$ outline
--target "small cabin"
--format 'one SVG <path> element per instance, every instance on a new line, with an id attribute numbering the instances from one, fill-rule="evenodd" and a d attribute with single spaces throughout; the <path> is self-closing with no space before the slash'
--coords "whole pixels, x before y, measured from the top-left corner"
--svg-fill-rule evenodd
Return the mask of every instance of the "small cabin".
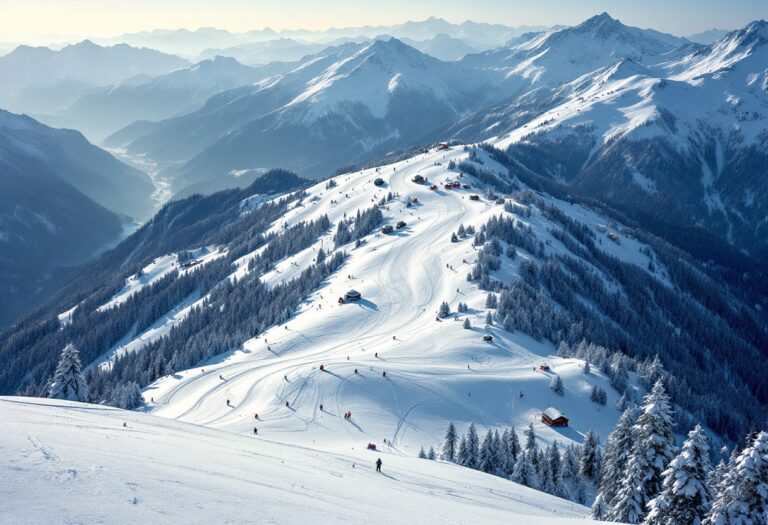
<path id="1" fill-rule="evenodd" d="M 609 232 L 607 235 L 608 238 L 614 242 L 618 244 L 620 241 L 619 236 L 614 232 Z"/>
<path id="2" fill-rule="evenodd" d="M 471 184 L 470 184 L 464 183 L 466 184 L 462 184 L 462 187 L 465 189 L 470 189 L 472 187 Z"/>
<path id="3" fill-rule="evenodd" d="M 422 175 L 418 174 L 412 178 L 412 182 L 419 184 L 423 183 L 425 182 L 425 178 Z"/>
<path id="4" fill-rule="evenodd" d="M 549 363 L 541 363 L 539 366 L 539 370 L 543 372 L 548 372 L 552 370 L 548 364 Z"/>
<path id="5" fill-rule="evenodd" d="M 479 201 L 480 199 L 479 195 L 474 194 L 469 196 L 469 199 L 473 201 Z"/>
<path id="6" fill-rule="evenodd" d="M 344 297 L 344 301 L 346 302 L 350 302 L 359 301 L 361 298 L 361 293 L 353 289 L 345 293 Z"/>
<path id="7" fill-rule="evenodd" d="M 484 335 L 483 337 L 483 341 L 487 342 L 491 342 L 493 341 L 493 337 L 490 335 Z"/>
<path id="8" fill-rule="evenodd" d="M 437 144 L 436 149 L 439 150 L 444 150 L 449 148 L 449 146 L 447 142 L 441 142 Z"/>
<path id="9" fill-rule="evenodd" d="M 541 419 L 544 424 L 551 426 L 563 426 L 567 427 L 569 425 L 569 421 L 567 417 L 561 412 L 553 407 L 548 407 L 542 414 Z"/>
<path id="10" fill-rule="evenodd" d="M 448 190 L 452 189 L 452 187 L 453 187 L 451 183 L 446 183 L 445 185 L 444 183 L 444 188 Z"/>
<path id="11" fill-rule="evenodd" d="M 431 185 L 429 189 L 432 190 L 436 190 L 438 189 L 437 185 L 433 185 L 435 184 Z"/>
<path id="12" fill-rule="evenodd" d="M 384 180 L 381 178 L 376 178 L 374 181 L 374 185 L 379 186 L 379 187 L 384 185 Z"/>
<path id="13" fill-rule="evenodd" d="M 396 227 L 397 229 L 401 229 L 406 227 L 406 222 L 401 220 L 397 222 Z"/>
<path id="14" fill-rule="evenodd" d="M 381 233 L 386 234 L 392 233 L 393 231 L 393 227 L 390 225 L 386 225 L 381 229 Z"/>

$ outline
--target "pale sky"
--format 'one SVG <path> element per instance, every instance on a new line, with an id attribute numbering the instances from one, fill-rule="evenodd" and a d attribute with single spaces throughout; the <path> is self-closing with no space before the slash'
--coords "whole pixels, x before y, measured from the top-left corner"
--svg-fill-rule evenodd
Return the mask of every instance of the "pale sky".
<path id="1" fill-rule="evenodd" d="M 269 26 L 275 29 L 291 28 L 324 29 L 333 26 L 386 25 L 438 16 L 453 23 L 470 19 L 481 22 L 495 22 L 511 25 L 533 25 L 576 24 L 593 15 L 605 11 L 629 25 L 652 28 L 679 35 L 687 35 L 714 27 L 732 29 L 758 18 L 768 19 L 768 0 L 460 0 L 129 0 L 0 0 L 0 41 L 38 40 L 41 35 L 53 35 L 105 37 L 130 32 L 160 28 L 169 29 L 211 26 L 237 32 Z"/>

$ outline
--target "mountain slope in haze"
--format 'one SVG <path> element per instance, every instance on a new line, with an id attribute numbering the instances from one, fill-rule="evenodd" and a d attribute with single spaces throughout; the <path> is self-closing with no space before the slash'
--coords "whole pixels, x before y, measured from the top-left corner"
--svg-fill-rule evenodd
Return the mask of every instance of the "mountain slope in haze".
<path id="1" fill-rule="evenodd" d="M 151 193 L 155 190 L 152 183 L 144 174 L 117 161 L 114 157 L 90 144 L 77 132 L 69 130 L 54 130 L 27 117 L 0 111 L 0 244 L 0 288 L 4 298 L 0 316 L 0 323 L 5 323 L 50 293 L 53 283 L 44 283 L 54 269 L 81 263 L 97 250 L 118 239 L 129 216 L 138 219 L 146 218 L 152 211 Z"/>
<path id="2" fill-rule="evenodd" d="M 440 60 L 447 61 L 459 60 L 468 54 L 477 52 L 477 49 L 469 45 L 459 38 L 455 38 L 445 33 L 439 33 L 432 38 L 424 40 L 416 40 L 405 38 L 402 39 L 403 42 L 424 53 Z"/>
<path id="3" fill-rule="evenodd" d="M 65 107 L 94 87 L 107 86 L 137 75 L 160 75 L 189 64 L 186 60 L 149 49 L 140 49 L 121 44 L 108 47 L 103 47 L 86 40 L 77 44 L 69 45 L 57 51 L 42 47 L 20 46 L 10 53 L 0 58 L 0 76 L 4 79 L 0 88 L 0 107 L 14 111 L 34 114 L 51 113 Z"/>
<path id="4" fill-rule="evenodd" d="M 0 445 L 6 453 L 0 459 L 0 469 L 9 474 L 0 480 L 0 488 L 6 496 L 0 516 L 17 523 L 70 522 L 121 524 L 128 522 L 182 524 L 194 522 L 281 523 L 302 523 L 311 515 L 313 523 L 405 523 L 416 519 L 423 524 L 465 523 L 480 520 L 484 523 L 508 523 L 510 518 L 533 525 L 585 525 L 598 523 L 584 519 L 589 509 L 499 478 L 448 463 L 405 457 L 394 452 L 368 452 L 361 448 L 330 451 L 287 445 L 272 440 L 234 434 L 107 407 L 50 400 L 0 397 L 0 415 L 9 431 L 1 433 Z M 23 504 L 41 494 L 47 494 L 45 505 Z M 376 473 L 372 466 L 378 456 L 384 461 L 383 474 Z M 194 507 L 195 518 L 190 518 L 189 508 Z M 100 498 L 88 497 L 97 492 Z"/>
<path id="5" fill-rule="evenodd" d="M 254 82 L 269 74 L 244 65 L 233 59 L 218 56 L 198 63 L 191 67 L 179 69 L 167 74 L 138 81 L 131 79 L 106 88 L 94 89 L 55 115 L 57 122 L 79 130 L 98 141 L 110 134 L 136 121 L 144 120 L 157 121 L 195 110 L 209 98 L 218 93 Z"/>
<path id="6" fill-rule="evenodd" d="M 209 192 L 238 182 L 235 176 L 283 166 L 309 178 L 323 177 L 340 167 L 340 162 L 355 163 L 409 144 L 432 129 L 443 126 L 476 107 L 487 97 L 497 95 L 493 90 L 483 90 L 480 79 L 467 78 L 460 67 L 427 56 L 395 39 L 374 41 L 363 45 L 347 44 L 308 58 L 305 63 L 286 75 L 254 87 L 220 94 L 195 113 L 153 126 L 154 131 L 131 143 L 127 149 L 133 154 L 144 154 L 161 161 L 185 162 L 166 171 L 166 175 L 172 177 L 177 190 L 194 185 L 196 191 Z"/>
<path id="7" fill-rule="evenodd" d="M 517 161 L 541 175 L 565 183 L 581 194 L 591 196 L 641 218 L 644 222 L 682 226 L 696 224 L 750 254 L 764 256 L 768 249 L 768 173 L 765 169 L 768 153 L 764 145 L 768 142 L 768 79 L 764 70 L 768 59 L 768 23 L 758 20 L 712 44 L 651 68 L 628 59 L 569 85 L 570 94 L 532 120 L 514 130 L 498 143 Z"/>

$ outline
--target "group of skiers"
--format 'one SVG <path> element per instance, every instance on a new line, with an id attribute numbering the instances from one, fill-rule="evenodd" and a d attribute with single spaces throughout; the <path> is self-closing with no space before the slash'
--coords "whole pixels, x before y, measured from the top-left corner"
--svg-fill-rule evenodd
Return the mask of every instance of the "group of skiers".
<path id="1" fill-rule="evenodd" d="M 344 419 L 351 419 L 351 411 L 347 411 L 349 412 L 345 412 L 344 417 Z"/>

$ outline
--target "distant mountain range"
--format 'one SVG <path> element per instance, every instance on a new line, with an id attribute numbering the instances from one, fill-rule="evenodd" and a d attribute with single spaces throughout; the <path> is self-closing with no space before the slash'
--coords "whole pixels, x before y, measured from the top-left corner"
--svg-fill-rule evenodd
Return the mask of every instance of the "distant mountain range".
<path id="1" fill-rule="evenodd" d="M 104 43 L 127 43 L 131 45 L 154 48 L 162 51 L 191 57 L 199 55 L 208 49 L 232 48 L 246 44 L 274 41 L 288 40 L 329 45 L 333 43 L 340 43 L 339 39 L 374 38 L 381 35 L 390 35 L 398 38 L 419 41 L 430 40 L 439 35 L 444 34 L 460 40 L 472 48 L 482 50 L 496 47 L 517 36 L 527 32 L 544 30 L 544 26 L 522 26 L 512 27 L 499 24 L 478 23 L 468 20 L 460 24 L 454 24 L 437 17 L 431 17 L 422 21 L 411 21 L 394 25 L 389 25 L 336 28 L 320 31 L 298 30 L 285 30 L 277 31 L 267 28 L 240 33 L 234 33 L 210 27 L 202 28 L 192 31 L 186 29 L 174 30 L 158 30 L 120 35 L 115 38 L 100 40 Z"/>
<path id="2" fill-rule="evenodd" d="M 3 81 L 0 85 L 0 107 L 16 112 L 39 114 L 54 112 L 67 106 L 94 87 L 107 86 L 138 75 L 156 76 L 189 65 L 186 60 L 151 49 L 138 49 L 125 44 L 103 47 L 86 40 L 77 44 L 69 45 L 58 51 L 43 47 L 19 46 L 10 53 L 0 57 L 0 77 Z"/>
<path id="3" fill-rule="evenodd" d="M 0 324 L 9 321 L 22 310 L 43 298 L 55 287 L 44 283 L 52 278 L 52 272 L 56 269 L 81 263 L 95 252 L 118 240 L 129 217 L 143 220 L 154 210 L 150 196 L 154 188 L 146 175 L 123 164 L 107 153 L 91 145 L 77 131 L 52 129 L 24 116 L 16 115 L 0 110 L 0 277 L 0 293 L 3 297 L 0 307 Z"/>

